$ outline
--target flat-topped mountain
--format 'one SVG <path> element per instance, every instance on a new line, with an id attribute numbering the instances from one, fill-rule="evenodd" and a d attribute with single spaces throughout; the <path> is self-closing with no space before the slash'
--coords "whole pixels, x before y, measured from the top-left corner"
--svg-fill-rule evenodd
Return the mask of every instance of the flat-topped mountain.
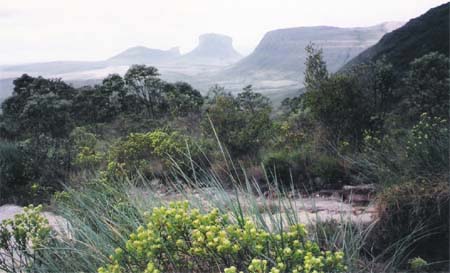
<path id="1" fill-rule="evenodd" d="M 375 61 L 383 56 L 396 67 L 396 70 L 400 72 L 406 68 L 410 62 L 430 52 L 437 51 L 449 57 L 449 24 L 450 4 L 447 3 L 431 9 L 424 14 L 411 20 L 403 26 L 385 35 L 378 43 L 364 51 L 348 63 L 344 69 L 360 63 Z"/>
<path id="2" fill-rule="evenodd" d="M 232 42 L 232 38 L 228 36 L 219 34 L 211 33 L 207 33 L 209 34 L 204 34 L 199 37 L 199 43 L 197 47 L 188 53 L 182 56 L 179 61 L 186 63 L 204 64 L 219 65 L 227 65 L 236 62 L 243 57 L 234 49 Z"/>
<path id="3" fill-rule="evenodd" d="M 304 27 L 275 30 L 267 33 L 252 54 L 244 58 L 234 49 L 232 38 L 224 35 L 210 33 L 199 36 L 199 45 L 187 54 L 181 55 L 177 47 L 167 50 L 154 49 L 141 46 L 130 48 L 108 59 L 95 62 L 52 62 L 0 67 L 0 97 L 8 96 L 11 92 L 12 81 L 23 73 L 27 73 L 33 76 L 57 77 L 72 83 L 77 86 L 98 82 L 111 73 L 124 74 L 129 65 L 136 64 L 143 64 L 156 66 L 167 80 L 174 81 L 188 81 L 199 89 L 205 91 L 211 86 L 216 83 L 224 86 L 231 91 L 240 91 L 244 85 L 253 84 L 256 91 L 276 93 L 281 90 L 298 90 L 301 86 L 306 55 L 305 48 L 308 43 L 313 42 L 324 50 L 324 55 L 331 71 L 337 70 L 348 61 L 370 46 L 374 44 L 387 32 L 398 26 L 400 23 L 387 23 L 364 28 L 312 27 Z"/>
<path id="4" fill-rule="evenodd" d="M 374 44 L 386 33 L 400 26 L 403 23 L 395 22 L 391 22 L 369 27 L 343 28 L 326 26 L 304 27 L 281 29 L 268 32 L 263 38 L 252 54 L 243 59 L 225 73 L 232 76 L 263 78 L 271 77 L 278 78 L 281 72 L 283 78 L 296 78 L 298 81 L 302 76 L 304 69 L 304 63 L 306 59 L 305 47 L 312 42 L 318 47 L 323 49 L 325 59 L 331 71 L 336 71 L 346 63 L 365 49 Z"/>

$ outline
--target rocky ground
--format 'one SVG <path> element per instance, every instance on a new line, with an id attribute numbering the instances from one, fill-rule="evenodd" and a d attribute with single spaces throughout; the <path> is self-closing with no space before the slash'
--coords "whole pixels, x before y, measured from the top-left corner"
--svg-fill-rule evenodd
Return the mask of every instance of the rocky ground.
<path id="1" fill-rule="evenodd" d="M 271 213 L 284 213 L 283 208 L 280 204 L 285 204 L 289 203 L 297 212 L 300 222 L 307 224 L 313 223 L 319 221 L 327 221 L 331 220 L 342 221 L 350 221 L 356 223 L 367 224 L 376 220 L 376 210 L 372 200 L 373 189 L 367 186 L 354 188 L 349 186 L 340 191 L 324 192 L 319 192 L 311 196 L 306 197 L 302 196 L 290 197 L 288 201 L 272 196 L 259 197 L 255 199 L 265 216 L 269 218 Z M 48 219 L 49 223 L 55 231 L 60 234 L 67 232 L 69 229 L 69 223 L 63 218 L 51 212 L 43 212 L 43 215 Z M 15 205 L 4 205 L 0 207 L 0 222 L 5 219 L 13 218 L 15 215 L 23 212 L 23 208 Z M 169 193 L 159 197 L 169 200 L 176 200 L 185 199 L 186 195 L 174 194 Z M 196 198 L 205 199 L 213 197 L 215 191 L 212 190 L 208 192 L 199 193 L 191 192 Z M 145 198 L 145 193 L 141 192 L 139 198 Z M 241 199 L 246 197 L 240 197 Z M 233 193 L 228 194 L 233 195 Z"/>

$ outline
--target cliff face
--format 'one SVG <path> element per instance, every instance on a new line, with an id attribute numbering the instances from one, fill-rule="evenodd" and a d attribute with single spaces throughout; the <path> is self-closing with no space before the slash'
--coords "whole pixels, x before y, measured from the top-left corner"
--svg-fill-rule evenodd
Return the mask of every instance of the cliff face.
<path id="1" fill-rule="evenodd" d="M 197 47 L 190 52 L 184 55 L 180 58 L 179 62 L 188 63 L 198 64 L 213 65 L 225 65 L 233 63 L 240 59 L 241 55 L 235 50 L 232 44 L 232 38 L 228 36 L 224 35 L 210 33 L 208 34 L 204 34 L 199 37 L 199 43 Z"/>
<path id="2" fill-rule="evenodd" d="M 374 44 L 386 33 L 399 26 L 402 23 L 384 23 L 373 27 L 355 28 L 343 28 L 323 26 L 294 28 L 275 30 L 267 33 L 256 48 L 253 53 L 236 64 L 226 72 L 228 75 L 257 77 L 258 74 L 271 75 L 282 73 L 288 77 L 298 79 L 302 77 L 304 69 L 304 63 L 306 59 L 305 47 L 311 42 L 318 47 L 323 49 L 324 57 L 330 71 L 335 72 L 346 63 L 365 49 Z"/>
<path id="3" fill-rule="evenodd" d="M 430 52 L 437 51 L 449 57 L 449 20 L 450 4 L 447 3 L 430 10 L 424 14 L 411 20 L 403 26 L 387 34 L 376 44 L 363 52 L 347 64 L 344 68 L 345 69 L 357 64 L 376 60 L 384 56 L 392 63 L 398 72 L 402 72 L 408 65 L 412 61 Z"/>

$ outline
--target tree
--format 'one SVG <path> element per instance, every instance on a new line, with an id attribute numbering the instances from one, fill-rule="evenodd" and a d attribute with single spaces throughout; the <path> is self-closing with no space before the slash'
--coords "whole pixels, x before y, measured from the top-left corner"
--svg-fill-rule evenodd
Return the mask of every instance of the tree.
<path id="1" fill-rule="evenodd" d="M 436 52 L 432 52 L 421 57 L 413 61 L 410 65 L 410 69 L 405 79 L 406 91 L 406 104 L 411 116 L 417 120 L 420 115 L 425 112 L 433 116 L 445 118 L 448 118 L 449 112 L 449 92 L 450 88 L 449 83 L 449 59 L 444 55 Z"/>
<path id="2" fill-rule="evenodd" d="M 358 86 L 354 77 L 350 75 L 334 74 L 321 84 L 320 88 L 314 91 L 308 91 L 305 95 L 305 104 L 309 107 L 314 118 L 327 128 L 332 135 L 332 144 L 337 145 L 342 141 L 348 141 L 354 144 L 358 145 L 361 140 L 364 130 L 370 127 L 370 118 L 371 114 L 368 110 L 365 98 Z"/>
<path id="3" fill-rule="evenodd" d="M 248 155 L 254 155 L 265 142 L 270 134 L 270 130 L 272 126 L 270 118 L 271 108 L 267 98 L 248 89 L 240 97 L 236 98 L 229 94 L 218 95 L 208 107 L 206 111 L 206 116 L 203 122 L 203 128 L 206 133 L 210 135 L 214 135 L 210 122 L 212 123 L 220 141 L 226 145 L 232 154 L 237 156 Z"/>
<path id="4" fill-rule="evenodd" d="M 77 94 L 74 99 L 73 106 L 73 116 L 78 124 L 91 124 L 104 122 L 111 121 L 115 117 L 119 110 L 114 106 L 121 107 L 118 105 L 114 105 L 112 101 L 112 93 L 106 90 L 101 86 L 96 86 L 92 87 L 88 86 L 77 89 Z"/>
<path id="5" fill-rule="evenodd" d="M 216 103 L 215 102 L 216 98 L 220 96 L 232 95 L 228 92 L 226 92 L 224 87 L 216 84 L 212 86 L 209 89 L 205 98 L 207 103 L 210 104 Z"/>
<path id="6" fill-rule="evenodd" d="M 331 141 L 333 145 L 338 145 L 343 141 L 352 143 L 356 147 L 360 145 L 365 131 L 377 131 L 381 129 L 387 114 L 391 112 L 395 102 L 395 89 L 396 77 L 392 66 L 383 58 L 374 63 L 360 65 L 352 70 L 333 74 L 328 74 L 326 66 L 320 51 L 308 46 L 307 67 L 305 73 L 306 92 L 301 99 L 301 104 L 309 110 L 313 118 L 326 128 L 331 135 Z"/>
<path id="7" fill-rule="evenodd" d="M 127 111 L 126 106 L 125 100 L 126 100 L 127 91 L 125 87 L 125 81 L 120 75 L 116 74 L 110 74 L 102 81 L 101 90 L 104 95 L 109 97 L 111 102 L 117 110 L 123 111 Z"/>
<path id="8" fill-rule="evenodd" d="M 252 87 L 253 86 L 249 85 L 245 87 L 244 87 L 242 92 L 237 95 L 237 100 L 242 110 L 245 111 L 251 112 L 253 114 L 256 112 L 265 111 L 269 111 L 270 113 L 270 102 L 269 98 L 266 97 L 259 93 L 254 92 L 252 91 Z"/>
<path id="9" fill-rule="evenodd" d="M 316 49 L 314 44 L 310 43 L 305 49 L 307 53 L 307 56 L 305 64 L 304 80 L 304 84 L 307 90 L 311 91 L 319 88 L 322 82 L 328 78 L 328 72 L 326 64 L 323 58 L 323 53 L 322 49 Z"/>
<path id="10" fill-rule="evenodd" d="M 160 80 L 158 70 L 154 67 L 142 65 L 133 65 L 128 70 L 125 75 L 125 81 L 129 90 L 132 92 L 145 107 L 147 111 L 147 115 L 152 117 L 156 117 L 159 109 L 164 102 L 164 98 L 163 94 L 165 85 L 163 81 Z"/>
<path id="11" fill-rule="evenodd" d="M 2 103 L 2 109 L 6 121 L 17 124 L 11 127 L 17 128 L 16 134 L 21 135 L 27 135 L 45 134 L 54 137 L 64 137 L 68 135 L 73 125 L 73 121 L 70 115 L 71 111 L 72 101 L 76 90 L 59 79 L 49 80 L 41 77 L 35 78 L 30 77 L 25 74 L 14 81 L 15 86 L 13 95 L 7 99 Z"/>
<path id="12" fill-rule="evenodd" d="M 399 97 L 396 86 L 398 81 L 393 67 L 384 56 L 375 62 L 371 62 L 366 64 L 361 64 L 346 72 L 347 74 L 355 79 L 359 89 L 361 90 L 360 94 L 363 98 L 359 100 L 365 100 L 365 105 L 370 114 L 371 130 L 380 131 L 383 129 L 384 123 L 387 116 L 395 107 L 399 100 Z"/>
<path id="13" fill-rule="evenodd" d="M 198 90 L 194 89 L 192 86 L 187 83 L 183 82 L 178 82 L 174 84 L 166 84 L 166 93 L 167 101 L 171 114 L 175 116 L 185 116 L 191 113 L 199 113 L 200 109 L 203 104 L 203 98 Z"/>

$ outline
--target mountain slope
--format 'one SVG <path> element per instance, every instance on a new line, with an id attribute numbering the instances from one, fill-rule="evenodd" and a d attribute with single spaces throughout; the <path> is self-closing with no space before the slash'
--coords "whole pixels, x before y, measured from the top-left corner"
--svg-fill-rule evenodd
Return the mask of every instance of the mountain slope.
<path id="1" fill-rule="evenodd" d="M 167 50 L 151 49 L 146 47 L 140 46 L 132 47 L 112 57 L 105 61 L 110 65 L 115 64 L 123 65 L 140 64 L 156 64 L 166 62 L 174 59 L 180 56 L 179 48 L 174 48 Z"/>
<path id="2" fill-rule="evenodd" d="M 277 77 L 295 79 L 299 80 L 304 70 L 304 64 L 306 57 L 305 48 L 311 41 L 323 50 L 325 59 L 331 71 L 336 71 L 346 63 L 365 49 L 379 41 L 384 34 L 401 25 L 401 23 L 391 22 L 370 27 L 352 28 L 344 28 L 324 26 L 310 27 L 303 27 L 275 30 L 267 33 L 251 55 L 243 59 L 234 66 L 226 71 L 226 75 L 230 76 L 263 78 Z"/>
<path id="3" fill-rule="evenodd" d="M 447 3 L 430 10 L 424 14 L 411 20 L 402 27 L 387 34 L 376 44 L 363 52 L 349 62 L 344 68 L 345 69 L 357 64 L 371 61 L 375 61 L 383 56 L 390 62 L 400 71 L 406 68 L 408 64 L 416 58 L 420 57 L 429 52 L 436 51 L 449 56 L 449 11 L 450 4 Z"/>

